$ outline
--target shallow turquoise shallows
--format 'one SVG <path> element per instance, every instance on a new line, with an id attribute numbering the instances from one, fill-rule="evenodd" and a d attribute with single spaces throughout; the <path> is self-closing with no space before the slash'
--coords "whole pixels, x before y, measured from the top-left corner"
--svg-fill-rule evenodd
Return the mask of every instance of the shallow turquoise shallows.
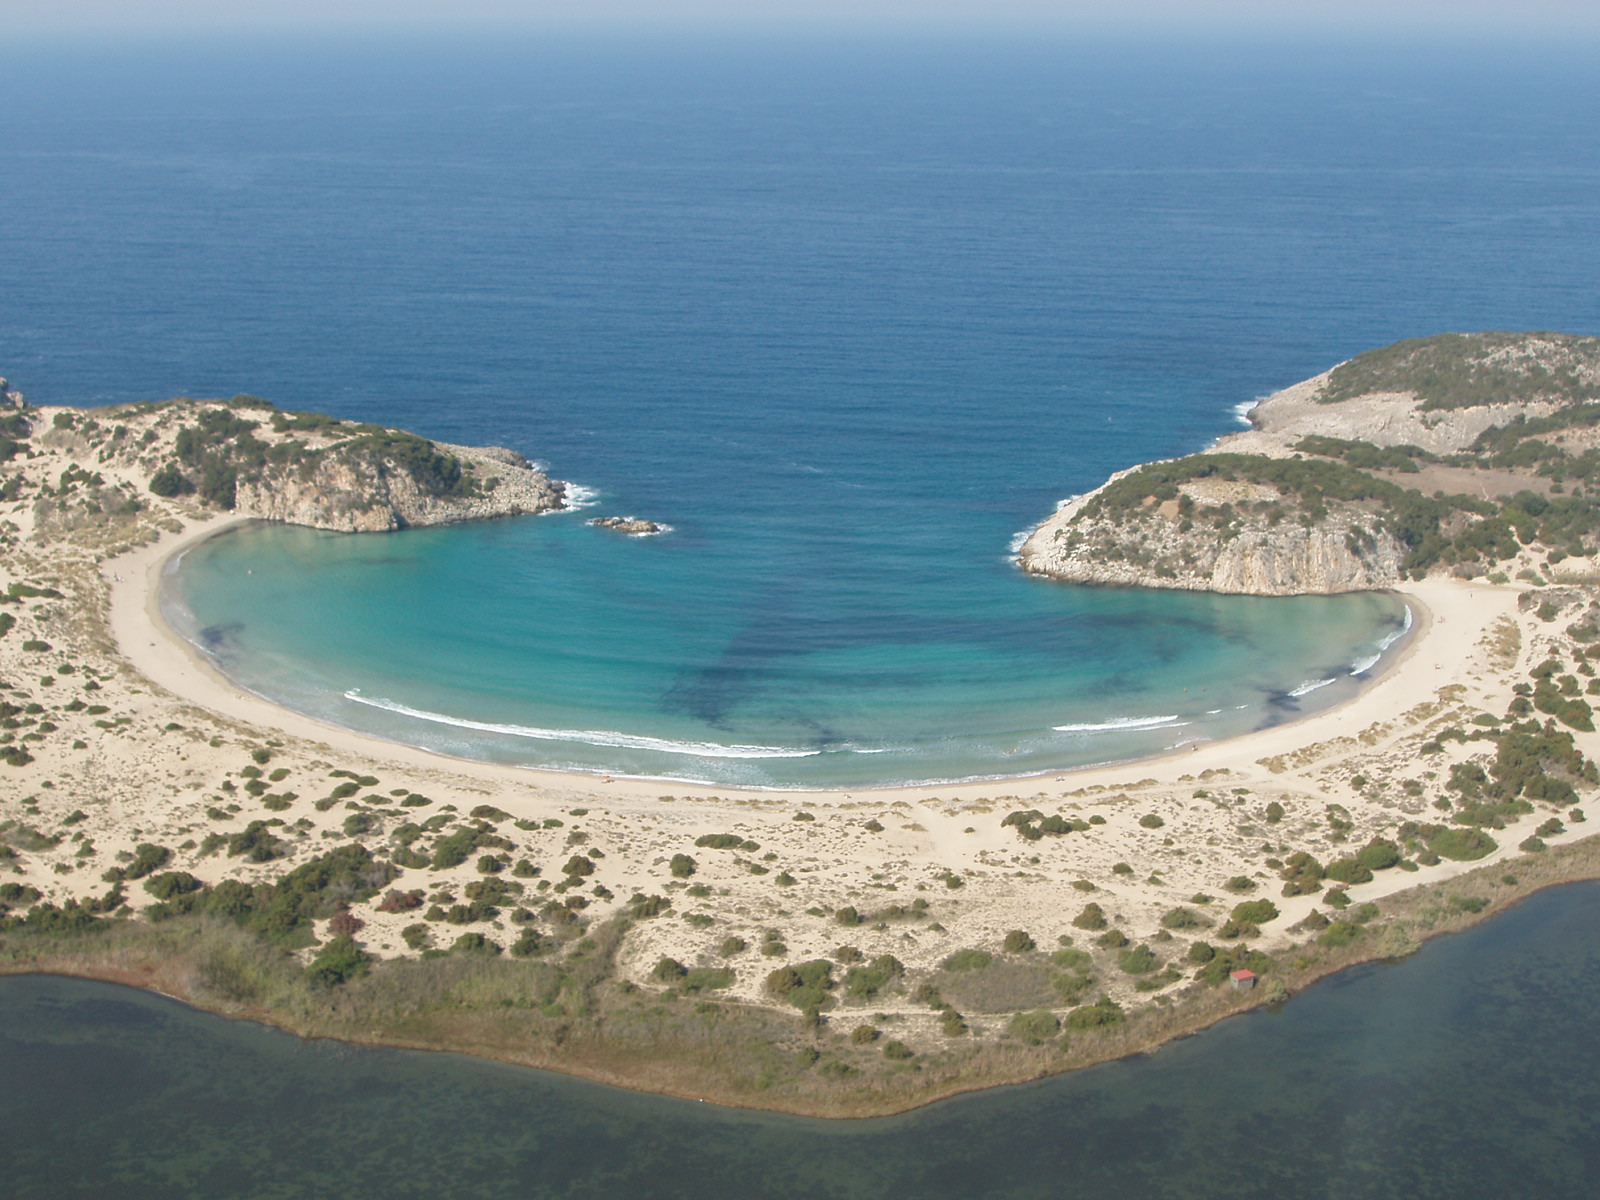
<path id="1" fill-rule="evenodd" d="M 1406 608 L 1394 596 L 1264 599 L 1066 587 L 1028 579 L 997 558 L 904 586 L 916 549 L 885 544 L 876 569 L 774 583 L 770 547 L 730 537 L 627 539 L 587 526 L 578 514 L 388 535 L 340 535 L 272 525 L 249 525 L 190 550 L 169 577 L 167 616 L 232 676 L 262 694 L 341 725 L 456 754 L 507 762 L 746 785 L 846 787 L 1039 771 L 1138 755 L 1243 731 L 1349 694 L 1403 628 Z"/>

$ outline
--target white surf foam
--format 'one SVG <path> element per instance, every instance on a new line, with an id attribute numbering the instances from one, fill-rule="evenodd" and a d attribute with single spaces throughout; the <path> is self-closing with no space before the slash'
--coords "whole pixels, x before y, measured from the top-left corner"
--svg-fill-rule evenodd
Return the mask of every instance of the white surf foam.
<path id="1" fill-rule="evenodd" d="M 1336 681 L 1332 678 L 1325 678 L 1305 681 L 1296 688 L 1286 694 L 1292 698 L 1300 698 L 1323 687 L 1329 686 Z"/>
<path id="2" fill-rule="evenodd" d="M 1262 396 L 1232 406 L 1230 410 L 1240 424 L 1247 427 L 1251 426 L 1250 414 L 1266 397 Z"/>
<path id="3" fill-rule="evenodd" d="M 597 504 L 600 498 L 600 493 L 598 489 L 568 482 L 566 486 L 563 511 L 573 511 L 591 507 Z"/>
<path id="4" fill-rule="evenodd" d="M 1180 719 L 1177 714 L 1163 716 L 1142 718 L 1118 718 L 1107 722 L 1071 724 L 1052 727 L 1060 732 L 1090 732 L 1162 728 L 1180 724 Z"/>
<path id="5" fill-rule="evenodd" d="M 1400 628 L 1385 636 L 1376 643 L 1376 652 L 1353 663 L 1350 672 L 1352 676 L 1360 675 L 1369 670 L 1380 661 L 1384 653 L 1409 632 L 1413 625 L 1414 619 L 1412 610 L 1407 604 Z"/>
<path id="6" fill-rule="evenodd" d="M 1386 636 L 1378 642 L 1378 648 L 1380 652 L 1385 651 L 1403 637 L 1413 626 L 1413 614 L 1408 604 L 1405 610 L 1405 614 L 1400 628 Z"/>
<path id="7" fill-rule="evenodd" d="M 369 698 L 352 689 L 343 694 L 350 701 L 417 719 L 472 730 L 538 740 L 574 742 L 598 746 L 639 749 L 709 758 L 755 759 L 760 758 L 798 758 L 819 755 L 822 751 L 679 741 L 608 731 L 549 729 L 508 724 L 475 721 L 422 710 L 381 698 Z"/>

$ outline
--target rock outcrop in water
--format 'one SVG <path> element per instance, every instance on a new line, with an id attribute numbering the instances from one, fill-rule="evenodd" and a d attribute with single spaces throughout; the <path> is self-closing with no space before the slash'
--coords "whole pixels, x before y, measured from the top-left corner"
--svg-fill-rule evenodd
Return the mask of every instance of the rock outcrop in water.
<path id="1" fill-rule="evenodd" d="M 1069 582 L 1267 595 L 1325 594 L 1386 588 L 1433 571 L 1482 572 L 1534 545 L 1555 559 L 1591 554 L 1600 536 L 1600 390 L 1600 339 L 1553 334 L 1487 334 L 1421 338 L 1373 351 L 1267 398 L 1250 413 L 1252 430 L 1224 437 L 1206 453 L 1120 471 L 1097 490 L 1064 503 L 1026 538 L 1017 557 L 1023 571 Z"/>
<path id="2" fill-rule="evenodd" d="M 587 523 L 591 525 L 631 536 L 647 536 L 662 533 L 666 528 L 656 522 L 635 517 L 611 516 L 591 518 Z"/>

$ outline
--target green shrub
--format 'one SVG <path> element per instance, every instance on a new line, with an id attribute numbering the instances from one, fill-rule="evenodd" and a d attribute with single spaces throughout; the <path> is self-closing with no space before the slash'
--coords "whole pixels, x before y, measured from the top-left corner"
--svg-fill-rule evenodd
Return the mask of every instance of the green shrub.
<path id="1" fill-rule="evenodd" d="M 1487 856 L 1498 848 L 1497 843 L 1482 828 L 1444 828 L 1430 838 L 1427 843 L 1430 850 L 1443 857 L 1458 861 L 1473 861 Z"/>
<path id="2" fill-rule="evenodd" d="M 592 859 L 582 855 L 574 855 L 562 866 L 562 873 L 568 877 L 570 881 L 575 881 L 580 878 L 592 875 L 595 869 L 595 865 Z"/>
<path id="3" fill-rule="evenodd" d="M 1180 906 L 1172 909 L 1163 915 L 1160 922 L 1163 927 L 1172 930 L 1187 930 L 1208 927 L 1212 923 L 1190 908 Z"/>
<path id="4" fill-rule="evenodd" d="M 1124 1018 L 1122 1007 L 1108 997 L 1103 997 L 1093 1004 L 1081 1006 L 1068 1012 L 1064 1023 L 1068 1029 L 1080 1031 L 1106 1027 L 1120 1023 Z"/>
<path id="5" fill-rule="evenodd" d="M 989 952 L 979 949 L 966 949 L 957 951 L 946 958 L 941 965 L 946 971 L 968 971 L 985 969 L 993 963 L 994 957 Z"/>
<path id="6" fill-rule="evenodd" d="M 1231 915 L 1234 920 L 1259 925 L 1275 919 L 1281 914 L 1273 902 L 1266 899 L 1238 903 L 1233 909 Z"/>
<path id="7" fill-rule="evenodd" d="M 747 941 L 741 937 L 730 935 L 721 942 L 717 952 L 724 957 L 729 957 L 744 952 L 748 947 Z"/>
<path id="8" fill-rule="evenodd" d="M 1346 946 L 1362 933 L 1362 926 L 1354 922 L 1340 919 L 1333 921 L 1316 938 L 1320 944 L 1335 948 Z"/>
<path id="9" fill-rule="evenodd" d="M 343 934 L 330 940 L 322 949 L 307 969 L 308 978 L 315 985 L 330 988 L 341 985 L 357 975 L 366 971 L 371 960 L 357 945 L 351 935 Z"/>
<path id="10" fill-rule="evenodd" d="M 1376 837 L 1357 853 L 1356 858 L 1360 865 L 1371 871 L 1385 870 L 1396 866 L 1402 857 L 1400 849 L 1396 843 L 1382 838 Z"/>
<path id="11" fill-rule="evenodd" d="M 1129 940 L 1124 932 L 1116 927 L 1108 930 L 1095 939 L 1096 943 L 1100 948 L 1109 950 L 1120 949 L 1128 945 Z"/>
<path id="12" fill-rule="evenodd" d="M 682 963 L 675 959 L 663 956 L 658 961 L 651 972 L 650 978 L 656 982 L 673 984 L 684 978 L 687 974 L 687 970 Z"/>
<path id="13" fill-rule="evenodd" d="M 1289 855 L 1280 874 L 1284 881 L 1282 893 L 1285 897 L 1314 894 L 1321 890 L 1325 871 L 1321 863 L 1307 852 L 1302 851 Z"/>
<path id="14" fill-rule="evenodd" d="M 896 957 L 886 954 L 874 958 L 869 964 L 862 966 L 852 966 L 847 970 L 844 982 L 846 993 L 855 999 L 870 999 L 891 982 L 903 975 L 904 966 Z"/>
<path id="15" fill-rule="evenodd" d="M 726 968 L 714 967 L 712 968 L 696 968 L 688 970 L 682 978 L 680 986 L 685 993 L 693 994 L 704 991 L 724 989 L 733 985 L 736 977 L 733 971 Z"/>
<path id="16" fill-rule="evenodd" d="M 1108 923 L 1103 910 L 1097 903 L 1090 902 L 1073 920 L 1072 925 L 1078 928 L 1091 931 L 1105 929 Z"/>
<path id="17" fill-rule="evenodd" d="M 150 874 L 165 864 L 171 857 L 171 849 L 162 846 L 145 843 L 136 846 L 134 859 L 124 869 L 124 875 L 127 880 L 136 880 Z"/>
<path id="18" fill-rule="evenodd" d="M 1373 879 L 1372 871 L 1355 857 L 1344 857 L 1330 862 L 1326 867 L 1325 878 L 1348 885 L 1367 882 Z"/>
<path id="19" fill-rule="evenodd" d="M 766 991 L 775 997 L 783 999 L 803 1010 L 819 1009 L 832 1002 L 827 993 L 837 985 L 832 973 L 832 964 L 823 958 L 782 967 L 770 973 L 766 981 Z"/>
<path id="20" fill-rule="evenodd" d="M 854 1045 L 865 1045 L 874 1042 L 881 1036 L 880 1031 L 870 1025 L 862 1024 L 855 1027 L 850 1033 L 850 1042 Z"/>
<path id="21" fill-rule="evenodd" d="M 157 471 L 151 478 L 148 486 L 151 493 L 164 498 L 172 498 L 182 495 L 192 494 L 195 490 L 195 486 L 176 464 L 168 464 Z"/>
<path id="22" fill-rule="evenodd" d="M 691 856 L 680 853 L 672 856 L 669 865 L 669 873 L 676 878 L 688 878 L 695 874 L 697 867 L 697 863 Z"/>
<path id="23" fill-rule="evenodd" d="M 1241 875 L 1230 878 L 1224 885 L 1225 890 L 1235 893 L 1244 893 L 1255 890 L 1258 886 L 1258 882 L 1246 876 Z"/>
<path id="24" fill-rule="evenodd" d="M 1021 930 L 1012 930 L 1006 934 L 1003 943 L 1003 950 L 1007 953 L 1025 953 L 1035 949 L 1035 942 L 1029 934 Z"/>
<path id="25" fill-rule="evenodd" d="M 1148 946 L 1140 945 L 1121 954 L 1118 958 L 1118 965 L 1125 974 L 1136 976 L 1148 974 L 1160 965 L 1160 960 Z"/>
<path id="26" fill-rule="evenodd" d="M 695 841 L 695 847 L 725 850 L 741 850 L 747 852 L 752 852 L 760 848 L 758 843 L 743 838 L 738 834 L 724 833 L 703 835 Z"/>
<path id="27" fill-rule="evenodd" d="M 187 872 L 171 871 L 149 877 L 144 882 L 144 889 L 159 901 L 164 901 L 201 890 L 204 886 L 203 882 Z"/>
<path id="28" fill-rule="evenodd" d="M 502 948 L 495 942 L 476 932 L 467 932 L 459 936 L 452 945 L 452 951 L 473 955 L 494 956 L 502 954 Z"/>
<path id="29" fill-rule="evenodd" d="M 1155 829 L 1162 828 L 1165 823 L 1161 817 L 1155 814 L 1147 814 L 1140 817 L 1138 823 L 1140 826 L 1148 829 Z"/>
<path id="30" fill-rule="evenodd" d="M 283 856 L 287 852 L 288 846 L 272 832 L 272 828 L 266 821 L 251 821 L 245 829 L 228 837 L 226 844 L 228 857 L 242 857 L 249 862 L 267 862 Z"/>
<path id="31" fill-rule="evenodd" d="M 1203 941 L 1197 941 L 1191 944 L 1187 952 L 1187 958 L 1191 963 L 1204 964 L 1209 962 L 1217 956 L 1217 950 L 1210 943 Z"/>
<path id="32" fill-rule="evenodd" d="M 1055 1014 L 1045 1009 L 1026 1012 L 1020 1012 L 1014 1015 L 1008 1025 L 1008 1033 L 1031 1045 L 1036 1045 L 1054 1037 L 1060 1032 L 1060 1022 Z"/>
<path id="33" fill-rule="evenodd" d="M 901 1061 L 914 1057 L 914 1052 L 902 1042 L 897 1040 L 891 1040 L 885 1043 L 882 1053 L 886 1059 Z"/>

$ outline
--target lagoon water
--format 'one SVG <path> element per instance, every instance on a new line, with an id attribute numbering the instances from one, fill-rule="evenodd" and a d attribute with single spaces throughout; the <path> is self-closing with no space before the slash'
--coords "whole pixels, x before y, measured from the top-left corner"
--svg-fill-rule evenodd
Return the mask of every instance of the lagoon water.
<path id="1" fill-rule="evenodd" d="M 172 618 L 242 683 L 298 709 L 399 740 L 504 761 L 761 786 L 842 785 L 1021 773 L 1131 756 L 1247 729 L 1343 698 L 1404 617 L 1392 597 L 1270 600 L 1072 589 L 1022 578 L 1007 558 L 1013 535 L 1120 466 L 1198 449 L 1237 425 L 1240 406 L 1374 344 L 1449 328 L 1596 328 L 1598 141 L 1591 60 L 1557 48 L 1226 46 L 1093 42 L 625 42 L 570 39 L 38 45 L 17 60 L 0 126 L 9 190 L 0 220 L 8 267 L 0 308 L 4 369 L 36 402 L 77 404 L 249 391 L 288 407 L 401 425 L 447 441 L 512 445 L 588 490 L 594 506 L 576 514 L 374 538 L 250 527 L 189 553 L 167 591 Z M 637 513 L 674 526 L 666 537 L 632 541 L 583 525 L 595 513 Z"/>
<path id="2" fill-rule="evenodd" d="M 453 1056 L 338 1047 L 210 1016 L 144 993 L 81 981 L 32 976 L 0 980 L 0 1151 L 6 1195 L 15 1199 L 339 1196 L 342 1200 L 595 1198 L 729 1200 L 917 1197 L 921 1200 L 1075 1200 L 1115 1196 L 1154 1200 L 1416 1200 L 1589 1199 L 1600 1171 L 1600 1044 L 1593 1034 L 1594 995 L 1600 984 L 1600 884 L 1580 884 L 1540 894 L 1482 927 L 1430 943 L 1408 961 L 1357 968 L 1301 993 L 1279 1012 L 1256 1011 L 1156 1053 L 1033 1084 L 959 1098 L 896 1118 L 832 1123 L 716 1109 Z"/>

